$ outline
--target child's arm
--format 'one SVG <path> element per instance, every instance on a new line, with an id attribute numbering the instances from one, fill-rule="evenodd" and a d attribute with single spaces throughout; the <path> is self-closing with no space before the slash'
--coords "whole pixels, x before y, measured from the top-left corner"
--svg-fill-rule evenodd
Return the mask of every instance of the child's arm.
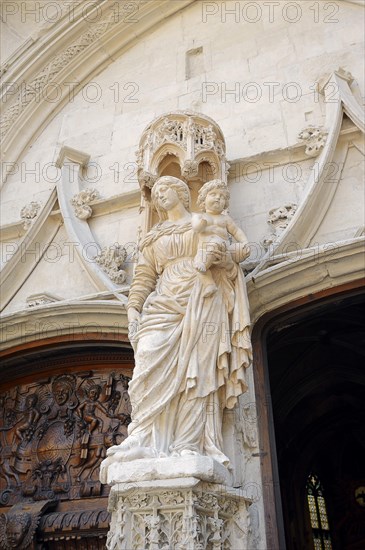
<path id="1" fill-rule="evenodd" d="M 234 261 L 238 263 L 242 261 L 247 258 L 250 254 L 250 248 L 248 245 L 248 240 L 245 234 L 233 221 L 228 215 L 227 217 L 227 225 L 226 225 L 228 233 L 234 237 L 237 242 L 229 246 L 229 249 L 232 255 Z"/>
<path id="2" fill-rule="evenodd" d="M 204 231 L 208 224 L 207 220 L 203 215 L 199 214 L 193 214 L 192 219 L 192 227 L 195 232 L 199 233 Z"/>
<path id="3" fill-rule="evenodd" d="M 247 244 L 248 240 L 245 234 L 233 221 L 228 215 L 227 218 L 227 223 L 226 228 L 227 226 L 227 230 L 236 240 L 236 241 L 242 244 Z"/>

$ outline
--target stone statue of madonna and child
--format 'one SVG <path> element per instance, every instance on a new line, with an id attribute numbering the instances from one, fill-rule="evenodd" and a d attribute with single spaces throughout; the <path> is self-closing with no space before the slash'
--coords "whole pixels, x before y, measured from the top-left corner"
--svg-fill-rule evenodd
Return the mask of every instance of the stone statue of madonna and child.
<path id="1" fill-rule="evenodd" d="M 132 420 L 128 430 L 128 436 L 121 444 L 109 448 L 101 467 L 101 481 L 106 484 L 112 482 L 107 470 L 113 465 L 143 459 L 164 459 L 196 457 L 209 457 L 229 469 L 229 460 L 224 452 L 222 432 L 223 411 L 234 407 L 239 396 L 246 391 L 245 370 L 250 365 L 252 357 L 249 327 L 249 310 L 244 278 L 239 265 L 250 253 L 245 234 L 224 211 L 229 207 L 229 192 L 227 186 L 219 179 L 203 184 L 197 201 L 203 213 L 193 215 L 190 211 L 190 192 L 187 184 L 175 177 L 165 176 L 157 180 L 152 190 L 152 200 L 161 220 L 152 228 L 140 245 L 139 258 L 128 300 L 128 317 L 131 341 L 135 352 L 135 366 L 129 390 L 132 407 Z"/>

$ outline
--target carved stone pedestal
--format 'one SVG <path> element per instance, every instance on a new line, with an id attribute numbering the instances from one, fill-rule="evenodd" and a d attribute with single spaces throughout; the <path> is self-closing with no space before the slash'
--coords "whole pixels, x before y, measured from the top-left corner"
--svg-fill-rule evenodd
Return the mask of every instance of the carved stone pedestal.
<path id="1" fill-rule="evenodd" d="M 250 503 L 240 490 L 213 483 L 206 482 L 192 477 L 185 477 L 178 479 L 115 484 L 112 488 L 109 500 L 109 510 L 111 514 L 111 523 L 107 541 L 107 550 L 247 550 L 248 520 L 247 508 Z"/>
<path id="2" fill-rule="evenodd" d="M 173 457 L 142 459 L 138 459 L 128 462 L 117 461 L 117 455 L 108 458 L 101 463 L 100 479 L 102 483 L 106 483 L 110 485 L 121 484 L 127 483 L 136 485 L 140 482 L 156 480 L 172 480 L 176 478 L 183 478 L 190 477 L 213 483 L 221 484 L 229 486 L 232 482 L 232 476 L 229 470 L 224 466 L 212 458 L 205 456 Z"/>

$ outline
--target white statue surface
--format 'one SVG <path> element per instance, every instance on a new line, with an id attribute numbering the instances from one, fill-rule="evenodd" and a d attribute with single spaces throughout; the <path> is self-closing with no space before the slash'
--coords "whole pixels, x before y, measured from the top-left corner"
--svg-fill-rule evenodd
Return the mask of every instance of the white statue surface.
<path id="1" fill-rule="evenodd" d="M 204 294 L 205 298 L 218 290 L 216 285 L 210 268 L 214 263 L 214 250 L 218 248 L 226 252 L 224 259 L 225 261 L 225 269 L 230 272 L 234 268 L 234 264 L 232 254 L 235 256 L 237 252 L 235 244 L 230 244 L 229 239 L 229 235 L 233 236 L 239 244 L 242 244 L 247 253 L 242 255 L 243 259 L 247 256 L 249 252 L 247 248 L 247 239 L 244 233 L 224 211 L 228 208 L 229 202 L 229 192 L 225 183 L 218 179 L 207 182 L 199 192 L 198 204 L 204 212 L 203 214 L 193 214 L 192 219 L 192 227 L 200 236 L 197 255 L 195 256 L 194 265 L 201 274 L 200 278 L 205 286 Z"/>
<path id="2" fill-rule="evenodd" d="M 184 182 L 174 177 L 164 176 L 157 180 L 152 189 L 152 199 L 161 220 L 147 235 L 140 245 L 140 254 L 129 296 L 128 311 L 131 341 L 135 351 L 135 367 L 129 390 L 132 407 L 132 421 L 128 429 L 128 437 L 119 445 L 110 448 L 101 467 L 101 482 L 115 484 L 118 480 L 116 467 L 122 463 L 124 472 L 135 472 L 138 460 L 140 479 L 150 479 L 164 472 L 164 462 L 168 473 L 174 460 L 179 471 L 179 478 L 183 475 L 183 457 L 187 465 L 186 475 L 194 475 L 194 467 L 201 471 L 208 462 L 210 469 L 229 469 L 229 460 L 223 450 L 222 423 L 223 411 L 234 407 L 240 394 L 246 391 L 245 370 L 250 364 L 252 355 L 249 328 L 249 310 L 243 275 L 238 263 L 249 255 L 246 236 L 222 210 L 228 205 L 229 195 L 227 187 L 218 180 L 205 184 L 200 191 L 200 203 L 205 212 L 200 216 L 190 214 L 190 190 Z M 233 235 L 238 242 L 229 244 L 228 234 Z M 199 225 L 202 218 L 207 220 L 203 228 Z M 157 465 L 152 472 L 150 466 L 153 462 Z M 125 473 L 119 481 L 127 481 Z M 143 478 L 143 471 L 150 473 Z"/>

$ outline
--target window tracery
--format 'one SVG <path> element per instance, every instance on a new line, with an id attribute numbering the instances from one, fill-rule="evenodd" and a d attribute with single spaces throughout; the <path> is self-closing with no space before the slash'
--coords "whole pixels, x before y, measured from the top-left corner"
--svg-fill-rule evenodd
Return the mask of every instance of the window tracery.
<path id="1" fill-rule="evenodd" d="M 307 477 L 306 489 L 307 501 L 312 531 L 314 550 L 332 550 L 332 545 L 328 518 L 327 509 L 322 483 L 317 475 L 312 473 Z"/>

